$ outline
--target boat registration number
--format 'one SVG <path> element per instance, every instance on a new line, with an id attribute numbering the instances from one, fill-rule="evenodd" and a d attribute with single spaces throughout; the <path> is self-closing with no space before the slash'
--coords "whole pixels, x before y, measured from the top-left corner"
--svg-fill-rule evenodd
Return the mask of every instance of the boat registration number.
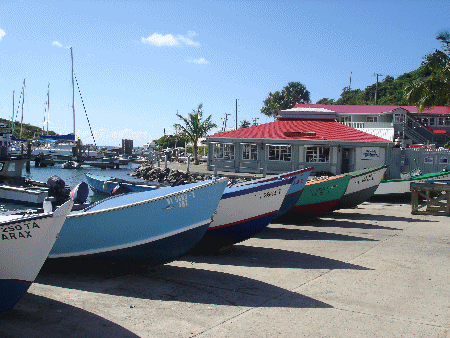
<path id="1" fill-rule="evenodd" d="M 39 225 L 35 222 L 31 223 L 25 223 L 21 225 L 19 224 L 10 226 L 6 226 L 1 228 L 1 233 L 2 241 L 5 240 L 16 240 L 22 238 L 33 238 L 32 233 L 31 233 L 33 229 L 40 229 Z"/>
<path id="2" fill-rule="evenodd" d="M 165 209 L 172 208 L 178 205 L 178 207 L 183 208 L 187 206 L 188 206 L 188 200 L 196 197 L 193 191 L 187 193 L 176 195 L 172 197 L 166 198 L 168 205 Z"/>

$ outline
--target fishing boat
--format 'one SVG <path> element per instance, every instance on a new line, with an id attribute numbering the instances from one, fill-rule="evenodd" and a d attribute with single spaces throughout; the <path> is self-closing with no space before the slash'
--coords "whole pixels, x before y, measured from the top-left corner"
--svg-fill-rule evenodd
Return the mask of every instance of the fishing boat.
<path id="1" fill-rule="evenodd" d="M 291 177 L 287 179 L 284 178 L 266 182 L 227 187 L 224 192 L 211 224 L 203 237 L 193 250 L 198 251 L 217 251 L 223 248 L 248 239 L 264 229 L 274 219 L 282 204 L 288 190 L 295 178 Z"/>
<path id="2" fill-rule="evenodd" d="M 44 183 L 26 179 L 22 175 L 22 169 L 26 162 L 31 159 L 25 154 L 11 154 L 10 151 L 12 132 L 11 130 L 2 130 L 0 133 L 0 190 L 0 201 L 17 203 L 34 206 L 40 206 L 49 195 L 48 188 Z"/>
<path id="3" fill-rule="evenodd" d="M 104 199 L 80 211 L 71 212 L 67 218 L 64 226 L 49 255 L 51 263 L 71 259 L 78 261 L 97 261 L 101 264 L 113 263 L 118 264 L 131 264 L 135 263 L 153 265 L 163 264 L 175 260 L 193 247 L 204 235 L 218 206 L 228 180 L 224 178 L 205 181 L 186 185 L 118 195 Z"/>
<path id="4" fill-rule="evenodd" d="M 91 173 L 85 173 L 86 181 L 90 187 L 94 192 L 106 194 L 111 194 L 114 189 L 119 185 L 125 187 L 130 191 L 135 192 L 140 192 L 153 190 L 158 188 L 160 186 L 153 184 L 148 184 L 144 182 L 136 182 L 110 177 L 105 176 L 95 175 Z"/>
<path id="5" fill-rule="evenodd" d="M 259 183 L 267 182 L 282 179 L 282 178 L 287 179 L 293 177 L 294 179 L 291 185 L 288 190 L 279 210 L 275 216 L 275 218 L 280 216 L 284 214 L 293 207 L 299 198 L 302 192 L 307 181 L 309 176 L 314 168 L 308 168 L 286 173 L 267 178 L 263 178 L 246 182 L 241 183 L 233 186 L 238 186 Z"/>
<path id="6" fill-rule="evenodd" d="M 339 202 L 347 189 L 351 176 L 344 174 L 343 175 L 333 176 L 324 179 L 312 180 L 307 182 L 300 197 L 294 206 L 285 214 L 279 219 L 283 221 L 289 221 L 300 222 L 315 218 L 332 210 Z"/>
<path id="7" fill-rule="evenodd" d="M 36 277 L 48 255 L 65 220 L 73 205 L 73 201 L 69 200 L 53 212 L 36 212 L 26 211 L 0 214 L 0 233 L 2 238 L 0 242 L 0 313 L 11 309 L 21 298 L 26 292 Z"/>
<path id="8" fill-rule="evenodd" d="M 349 208 L 353 208 L 369 199 L 377 189 L 385 172 L 386 172 L 387 166 L 383 165 L 384 166 L 375 167 L 347 173 L 347 175 L 351 176 L 348 186 L 343 196 L 338 203 L 333 209 L 334 210 Z"/>
<path id="9" fill-rule="evenodd" d="M 413 176 L 409 176 L 409 178 L 402 179 L 398 179 L 382 180 L 374 194 L 374 197 L 389 196 L 401 195 L 406 196 L 410 193 L 410 184 L 414 182 L 415 183 L 422 183 L 426 181 L 443 181 L 450 180 L 450 165 L 448 165 L 444 168 L 438 172 L 424 174 Z"/>

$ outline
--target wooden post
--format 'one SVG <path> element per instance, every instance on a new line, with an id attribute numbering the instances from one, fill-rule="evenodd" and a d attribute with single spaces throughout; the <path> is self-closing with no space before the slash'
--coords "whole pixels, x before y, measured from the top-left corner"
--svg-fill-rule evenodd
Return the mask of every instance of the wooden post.
<path id="1" fill-rule="evenodd" d="M 27 143 L 27 158 L 30 159 L 31 157 L 31 144 L 29 140 Z M 29 173 L 30 173 L 30 161 L 29 159 L 26 163 L 26 172 Z"/>

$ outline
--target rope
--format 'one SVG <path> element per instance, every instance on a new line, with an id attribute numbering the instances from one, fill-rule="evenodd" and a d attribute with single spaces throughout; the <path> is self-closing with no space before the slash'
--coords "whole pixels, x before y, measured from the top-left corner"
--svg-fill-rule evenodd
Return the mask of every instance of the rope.
<path id="1" fill-rule="evenodd" d="M 96 143 L 95 138 L 93 134 L 89 119 L 87 113 L 84 103 L 81 93 L 75 73 L 74 72 L 74 76 L 77 86 L 81 99 L 85 113 L 88 123 L 90 129 L 91 135 L 94 141 L 94 145 L 96 146 Z"/>

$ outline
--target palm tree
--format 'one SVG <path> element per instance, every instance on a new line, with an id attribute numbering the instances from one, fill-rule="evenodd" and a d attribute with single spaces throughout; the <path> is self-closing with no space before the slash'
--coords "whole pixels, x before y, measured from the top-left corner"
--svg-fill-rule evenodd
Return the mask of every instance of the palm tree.
<path id="1" fill-rule="evenodd" d="M 194 153 L 194 163 L 199 165 L 198 156 L 198 142 L 199 138 L 206 136 L 208 132 L 217 127 L 217 125 L 213 123 L 211 115 L 204 120 L 202 120 L 203 110 L 203 105 L 202 103 L 198 105 L 197 109 L 193 109 L 192 113 L 189 113 L 187 118 L 177 113 L 176 116 L 182 120 L 183 124 L 174 124 L 174 128 L 179 131 L 188 140 L 193 143 Z"/>
<path id="2" fill-rule="evenodd" d="M 440 41 L 444 44 L 444 51 L 437 50 L 433 53 L 426 56 L 420 68 L 423 76 L 405 88 L 405 96 L 409 104 L 417 106 L 420 113 L 426 108 L 433 106 L 444 106 L 450 104 L 450 31 L 443 31 L 437 35 L 436 39 Z"/>

